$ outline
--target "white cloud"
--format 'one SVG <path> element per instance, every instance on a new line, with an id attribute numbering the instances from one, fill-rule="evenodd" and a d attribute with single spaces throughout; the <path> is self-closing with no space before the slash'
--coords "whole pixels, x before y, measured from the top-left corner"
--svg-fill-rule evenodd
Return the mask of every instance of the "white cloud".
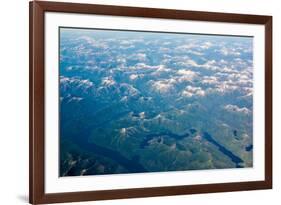
<path id="1" fill-rule="evenodd" d="M 68 103 L 73 102 L 73 101 L 75 102 L 79 102 L 84 99 L 80 97 L 71 97 L 68 101 Z"/>
<path id="2" fill-rule="evenodd" d="M 196 55 L 198 56 L 202 56 L 205 54 L 202 52 L 192 50 L 188 50 L 187 53 L 190 54 Z"/>
<path id="3" fill-rule="evenodd" d="M 245 95 L 243 96 L 242 97 L 242 98 L 247 97 L 252 97 L 253 95 L 253 88 L 251 87 L 245 87 L 244 86 L 243 91 Z"/>
<path id="4" fill-rule="evenodd" d="M 91 87 L 93 86 L 93 83 L 87 79 L 83 79 L 85 80 L 80 80 L 80 85 L 78 86 Z"/>
<path id="5" fill-rule="evenodd" d="M 163 80 L 157 81 L 152 83 L 152 86 L 153 90 L 154 90 L 161 93 L 166 93 L 170 91 L 174 88 L 174 83 L 177 81 L 173 79 L 168 79 L 170 80 Z"/>
<path id="6" fill-rule="evenodd" d="M 135 59 L 139 60 L 140 61 L 145 61 L 147 57 L 145 53 L 139 53 L 135 54 Z"/>
<path id="7" fill-rule="evenodd" d="M 129 40 L 121 40 L 119 43 L 122 45 L 131 45 L 133 42 Z"/>
<path id="8" fill-rule="evenodd" d="M 190 67 L 201 68 L 209 70 L 218 70 L 217 62 L 214 60 L 209 60 L 207 61 L 203 64 L 199 64 L 195 61 L 191 59 L 188 59 L 184 61 L 180 61 L 178 64 L 182 66 Z"/>
<path id="9" fill-rule="evenodd" d="M 200 65 L 198 64 L 196 64 L 198 63 L 193 60 L 190 59 L 186 61 L 186 64 L 194 67 L 200 67 Z"/>
<path id="10" fill-rule="evenodd" d="M 230 68 L 225 66 L 226 67 L 223 67 L 219 70 L 222 72 L 228 73 L 232 73 L 235 71 Z"/>
<path id="11" fill-rule="evenodd" d="M 127 62 L 127 59 L 124 57 L 120 56 L 116 58 L 116 61 L 119 63 L 123 63 L 123 64 Z"/>
<path id="12" fill-rule="evenodd" d="M 206 62 L 202 65 L 200 66 L 203 68 L 205 68 L 213 70 L 217 70 L 217 66 L 215 65 L 218 63 L 214 60 L 210 60 Z"/>
<path id="13" fill-rule="evenodd" d="M 119 45 L 118 49 L 126 49 L 135 48 L 135 45 L 134 44 L 139 42 L 143 42 L 143 39 L 139 38 L 141 39 L 129 39 L 123 40 L 125 39 L 119 40 Z"/>
<path id="14" fill-rule="evenodd" d="M 250 76 L 248 76 L 248 74 L 244 72 L 245 73 L 241 72 L 239 73 L 233 73 L 228 75 L 227 77 L 229 80 L 229 82 L 232 82 L 236 84 L 241 86 L 246 85 L 252 85 L 252 80 Z"/>
<path id="15" fill-rule="evenodd" d="M 168 41 L 165 42 L 161 44 L 164 45 L 169 45 L 173 43 L 169 41 Z"/>
<path id="16" fill-rule="evenodd" d="M 232 56 L 239 56 L 242 54 L 239 52 L 234 48 L 222 47 L 219 51 L 222 55 L 227 56 L 231 55 Z"/>
<path id="17" fill-rule="evenodd" d="M 159 65 L 155 66 L 148 65 L 144 63 L 137 63 L 136 65 L 128 67 L 130 68 L 129 69 L 134 70 L 138 70 L 153 69 L 158 69 L 159 67 Z"/>
<path id="18" fill-rule="evenodd" d="M 244 107 L 240 108 L 236 105 L 233 105 L 229 104 L 227 105 L 226 106 L 225 104 L 224 109 L 230 112 L 234 112 L 246 114 L 252 113 L 251 112 L 248 108 Z"/>
<path id="19" fill-rule="evenodd" d="M 207 49 L 208 49 L 214 45 L 210 42 L 208 40 L 207 42 L 203 42 L 199 47 L 204 50 Z"/>
<path id="20" fill-rule="evenodd" d="M 141 119 L 144 119 L 145 117 L 145 112 L 140 112 L 139 115 Z"/>
<path id="21" fill-rule="evenodd" d="M 107 49 L 109 47 L 105 41 L 99 40 L 95 40 L 94 38 L 87 36 L 82 36 L 77 39 L 78 40 L 85 40 L 88 46 L 89 45 L 90 45 L 95 48 Z"/>
<path id="22" fill-rule="evenodd" d="M 184 51 L 189 50 L 193 48 L 196 48 L 197 46 L 197 45 L 193 43 L 189 43 L 187 44 L 186 44 L 176 47 L 175 50 Z"/>
<path id="23" fill-rule="evenodd" d="M 61 76 L 60 79 L 60 85 L 65 87 L 65 88 L 69 86 L 74 86 L 78 88 L 83 87 L 85 89 L 89 88 L 93 86 L 93 82 L 89 81 L 91 80 L 85 79 L 81 79 L 73 77 L 72 78 Z"/>
<path id="24" fill-rule="evenodd" d="M 136 74 L 132 74 L 129 76 L 130 80 L 134 80 L 138 78 L 140 76 Z"/>
<path id="25" fill-rule="evenodd" d="M 180 71 L 179 69 L 177 73 L 180 75 L 186 75 L 190 76 L 194 76 L 197 74 L 195 72 L 190 70 L 180 69 Z"/>
<path id="26" fill-rule="evenodd" d="M 233 91 L 239 88 L 237 85 L 230 84 L 230 83 L 226 81 L 223 81 L 221 82 L 216 86 L 217 87 L 208 91 L 214 91 L 222 93 L 229 92 Z"/>
<path id="27" fill-rule="evenodd" d="M 110 77 L 104 77 L 102 80 L 102 85 L 105 86 L 110 86 L 115 84 L 115 81 Z"/>
<path id="28" fill-rule="evenodd" d="M 124 46 L 122 45 L 117 48 L 125 50 L 127 49 L 134 48 L 136 47 L 133 45 L 126 45 Z"/>
<path id="29" fill-rule="evenodd" d="M 123 90 L 123 94 L 127 95 L 128 96 L 135 96 L 140 94 L 139 90 L 137 89 L 133 86 L 129 84 L 125 83 L 121 83 L 119 88 L 121 89 L 119 90 Z"/>
<path id="30" fill-rule="evenodd" d="M 176 74 L 181 75 L 178 79 L 179 82 L 190 81 L 191 81 L 196 77 L 198 76 L 198 73 L 191 70 L 181 69 L 176 72 L 178 73 Z"/>
<path id="31" fill-rule="evenodd" d="M 182 96 L 186 97 L 199 96 L 205 96 L 206 93 L 205 92 L 201 87 L 193 87 L 189 85 L 190 86 L 188 86 L 183 90 L 182 95 Z"/>
<path id="32" fill-rule="evenodd" d="M 166 66 L 161 64 L 161 65 L 156 66 L 155 68 L 156 70 L 150 75 L 161 75 L 163 73 L 172 71 L 171 70 L 171 69 L 166 67 Z"/>
<path id="33" fill-rule="evenodd" d="M 140 39 L 132 39 L 120 40 L 119 44 L 120 43 L 122 45 L 131 45 L 131 44 L 143 42 L 143 39 L 139 38 Z"/>
<path id="34" fill-rule="evenodd" d="M 207 41 L 191 41 L 193 42 L 189 42 L 183 45 L 181 45 L 175 48 L 177 49 L 175 50 L 182 51 L 192 54 L 199 55 L 203 55 L 203 53 L 199 51 L 202 51 L 208 49 L 214 45 L 211 42 Z"/>
<path id="35" fill-rule="evenodd" d="M 218 80 L 217 77 L 213 76 L 204 76 L 201 82 L 204 84 L 214 85 L 218 84 Z"/>
<path id="36" fill-rule="evenodd" d="M 163 53 L 168 52 L 172 51 L 171 50 L 170 48 L 165 47 L 161 47 L 160 46 L 159 51 Z"/>

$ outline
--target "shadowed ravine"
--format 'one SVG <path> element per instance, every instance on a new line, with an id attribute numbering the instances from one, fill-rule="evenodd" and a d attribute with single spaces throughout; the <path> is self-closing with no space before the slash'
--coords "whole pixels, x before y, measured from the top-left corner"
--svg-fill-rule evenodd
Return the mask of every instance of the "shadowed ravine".
<path id="1" fill-rule="evenodd" d="M 147 170 L 140 164 L 134 159 L 131 160 L 126 158 L 117 151 L 107 148 L 100 146 L 92 142 L 89 142 L 81 140 L 76 140 L 75 143 L 76 144 L 79 146 L 85 151 L 91 152 L 111 159 L 115 161 L 126 169 L 131 173 L 143 172 L 147 172 Z"/>

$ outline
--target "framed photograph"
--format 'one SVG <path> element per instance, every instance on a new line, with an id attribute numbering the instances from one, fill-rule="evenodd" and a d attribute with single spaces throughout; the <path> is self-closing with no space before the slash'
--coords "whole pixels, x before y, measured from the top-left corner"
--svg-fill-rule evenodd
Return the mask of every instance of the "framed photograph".
<path id="1" fill-rule="evenodd" d="M 34 1 L 30 3 L 30 203 L 34 204 L 158 196 L 218 192 L 261 189 L 270 189 L 272 185 L 272 17 L 268 16 L 129 7 Z"/>

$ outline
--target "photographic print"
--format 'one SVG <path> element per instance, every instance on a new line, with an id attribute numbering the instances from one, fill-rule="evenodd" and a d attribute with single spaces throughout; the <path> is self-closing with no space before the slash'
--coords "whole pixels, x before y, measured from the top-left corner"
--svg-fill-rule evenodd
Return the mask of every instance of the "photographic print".
<path id="1" fill-rule="evenodd" d="M 272 189 L 272 16 L 149 8 L 41 1 L 31 1 L 29 5 L 29 134 L 29 202 L 33 204 L 42 204 L 161 196 L 268 189 Z"/>
<path id="2" fill-rule="evenodd" d="M 239 36 L 162 32 L 59 27 L 59 142 L 59 173 L 60 177 L 73 176 L 177 171 L 198 170 L 250 168 L 253 164 L 253 36 Z"/>

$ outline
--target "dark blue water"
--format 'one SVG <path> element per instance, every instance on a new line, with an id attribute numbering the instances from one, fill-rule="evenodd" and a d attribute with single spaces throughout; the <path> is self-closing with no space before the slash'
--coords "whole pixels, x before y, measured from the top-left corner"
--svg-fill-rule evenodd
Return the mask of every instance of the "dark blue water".
<path id="1" fill-rule="evenodd" d="M 241 168 L 244 166 L 239 165 L 239 163 L 243 163 L 243 160 L 237 156 L 235 155 L 229 150 L 220 144 L 215 140 L 214 139 L 209 133 L 205 132 L 204 131 L 203 136 L 204 138 L 211 143 L 218 147 L 219 151 L 220 151 L 227 156 L 235 163 L 237 168 Z"/>
<path id="2" fill-rule="evenodd" d="M 243 161 L 243 160 L 237 156 L 235 155 L 229 150 L 222 145 L 217 142 L 209 133 L 205 132 L 204 131 L 203 136 L 204 138 L 211 143 L 218 147 L 219 151 L 220 151 L 225 155 L 231 159 L 236 165 L 237 168 L 241 168 L 244 167 L 239 164 L 244 162 Z M 168 136 L 177 140 L 180 140 L 186 137 L 191 136 L 187 133 L 182 135 L 178 135 L 170 132 L 161 132 L 161 133 L 145 135 L 147 136 L 145 138 L 139 147 L 143 149 L 150 144 L 148 142 L 152 139 L 159 136 Z M 196 131 L 197 130 L 193 129 L 190 131 L 194 134 Z"/>
<path id="3" fill-rule="evenodd" d="M 165 132 L 158 133 L 156 134 L 152 134 L 146 135 L 144 139 L 140 145 L 140 149 L 141 147 L 142 149 L 149 145 L 148 141 L 149 142 L 152 139 L 156 137 L 163 136 L 168 136 L 177 140 L 180 140 L 186 137 L 189 137 L 190 136 L 189 133 L 184 134 L 182 135 L 178 135 L 167 131 Z"/>
<path id="4" fill-rule="evenodd" d="M 196 129 L 192 128 L 190 130 L 191 134 L 194 134 L 198 131 Z"/>
<path id="5" fill-rule="evenodd" d="M 252 150 L 253 149 L 253 145 L 252 144 L 247 146 L 246 146 L 245 150 L 248 152 Z"/>

